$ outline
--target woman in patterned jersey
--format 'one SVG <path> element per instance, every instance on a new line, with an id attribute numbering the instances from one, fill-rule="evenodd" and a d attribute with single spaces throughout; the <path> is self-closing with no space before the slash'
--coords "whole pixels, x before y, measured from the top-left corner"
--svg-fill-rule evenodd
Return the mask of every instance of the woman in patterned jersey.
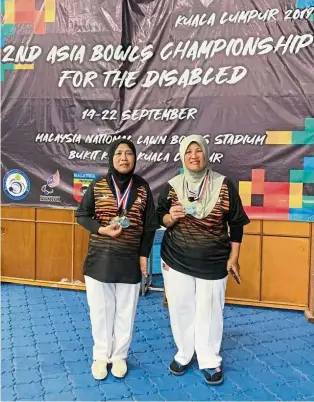
<path id="1" fill-rule="evenodd" d="M 180 146 L 180 155 L 184 170 L 183 174 L 174 177 L 166 185 L 159 197 L 157 213 L 160 224 L 167 228 L 161 246 L 162 269 L 173 335 L 178 351 L 169 367 L 172 374 L 181 375 L 185 373 L 196 350 L 199 367 L 203 371 L 206 382 L 212 386 L 223 382 L 220 351 L 223 329 L 223 312 L 228 271 L 240 282 L 238 259 L 243 233 L 243 226 L 250 222 L 243 209 L 237 190 L 227 178 L 209 169 L 208 147 L 205 140 L 200 135 L 191 135 L 184 139 Z M 230 227 L 230 236 L 227 234 Z"/>
<path id="2" fill-rule="evenodd" d="M 90 237 L 88 251 L 84 266 L 85 281 L 94 342 L 92 372 L 94 378 L 100 380 L 106 378 L 108 373 L 107 368 L 108 363 L 112 363 L 112 374 L 116 377 L 120 378 L 124 377 L 127 371 L 126 359 L 131 340 L 140 287 L 141 274 L 146 275 L 147 262 L 153 242 L 155 231 L 159 226 L 156 215 L 151 191 L 147 182 L 139 176 L 134 174 L 136 159 L 136 151 L 132 142 L 123 139 L 112 143 L 109 150 L 109 170 L 107 176 L 92 182 L 85 193 L 76 213 L 78 223 L 90 232 Z"/>

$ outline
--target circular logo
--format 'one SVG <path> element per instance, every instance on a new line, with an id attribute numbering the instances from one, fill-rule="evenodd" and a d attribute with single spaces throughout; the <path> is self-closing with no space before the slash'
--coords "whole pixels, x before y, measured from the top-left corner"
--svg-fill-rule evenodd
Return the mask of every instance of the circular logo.
<path id="1" fill-rule="evenodd" d="M 28 194 L 30 190 L 30 181 L 27 175 L 23 172 L 19 170 L 14 169 L 6 173 L 3 179 L 3 188 L 5 193 L 10 199 L 15 200 L 21 200 L 25 198 Z"/>

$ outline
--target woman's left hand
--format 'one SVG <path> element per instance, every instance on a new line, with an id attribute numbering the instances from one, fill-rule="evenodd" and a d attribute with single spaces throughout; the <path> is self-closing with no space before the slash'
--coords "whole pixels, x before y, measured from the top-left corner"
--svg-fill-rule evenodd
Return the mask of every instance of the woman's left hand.
<path id="1" fill-rule="evenodd" d="M 230 272 L 231 270 L 233 271 L 235 276 L 238 278 L 239 282 L 240 283 L 241 283 L 240 270 L 239 264 L 237 259 L 234 259 L 230 258 L 227 263 L 227 269 L 228 273 L 232 273 Z"/>
<path id="2" fill-rule="evenodd" d="M 147 257 L 145 257 L 141 256 L 140 259 L 140 268 L 143 276 L 146 277 L 147 277 L 147 265 L 148 261 Z"/>

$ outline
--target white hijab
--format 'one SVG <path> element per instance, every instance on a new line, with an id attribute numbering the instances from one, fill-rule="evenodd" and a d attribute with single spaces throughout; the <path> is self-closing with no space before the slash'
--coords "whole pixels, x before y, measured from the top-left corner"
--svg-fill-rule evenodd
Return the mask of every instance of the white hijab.
<path id="1" fill-rule="evenodd" d="M 208 174 L 209 178 L 207 186 L 201 199 L 193 203 L 196 207 L 196 211 L 194 216 L 198 219 L 202 219 L 208 216 L 212 211 L 218 201 L 221 188 L 225 177 L 211 170 L 209 164 L 209 158 L 208 145 L 202 136 L 198 135 L 190 135 L 181 142 L 179 151 L 184 171 L 182 174 L 176 176 L 169 181 L 169 183 L 176 193 L 178 197 L 179 202 L 184 206 L 189 204 L 188 195 L 186 187 L 187 182 L 190 190 L 198 191 L 206 174 Z M 185 154 L 187 149 L 192 142 L 196 142 L 203 151 L 205 158 L 205 166 L 203 170 L 198 172 L 195 172 L 188 170 L 185 164 Z"/>

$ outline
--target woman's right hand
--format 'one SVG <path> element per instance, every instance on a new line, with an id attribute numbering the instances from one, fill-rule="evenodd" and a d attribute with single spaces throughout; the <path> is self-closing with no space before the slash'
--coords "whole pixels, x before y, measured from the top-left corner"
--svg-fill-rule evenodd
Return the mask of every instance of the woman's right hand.
<path id="1" fill-rule="evenodd" d="M 172 206 L 169 211 L 169 213 L 171 217 L 172 223 L 176 223 L 180 218 L 184 218 L 185 216 L 184 209 L 182 205 L 181 204 L 177 204 L 179 205 Z"/>
<path id="2" fill-rule="evenodd" d="M 109 236 L 113 238 L 115 238 L 119 236 L 122 232 L 122 228 L 119 224 L 115 223 L 114 223 L 107 226 L 103 226 L 99 228 L 98 233 L 101 235 Z"/>

